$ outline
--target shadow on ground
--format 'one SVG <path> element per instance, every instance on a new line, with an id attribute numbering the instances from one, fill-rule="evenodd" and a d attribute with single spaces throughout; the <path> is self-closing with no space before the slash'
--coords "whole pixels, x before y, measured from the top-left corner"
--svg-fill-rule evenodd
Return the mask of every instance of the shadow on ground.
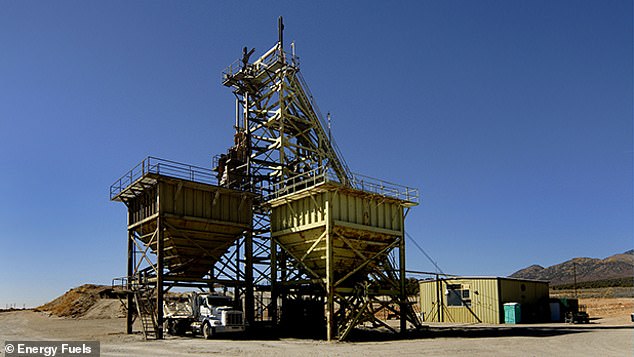
<path id="1" fill-rule="evenodd" d="M 548 337 L 589 332 L 593 330 L 605 330 L 634 329 L 634 326 L 601 326 L 592 324 L 576 325 L 563 324 L 559 326 L 515 326 L 511 327 L 505 326 L 496 327 L 486 326 L 443 326 L 425 327 L 419 330 L 409 330 L 405 336 L 394 333 L 384 328 L 373 329 L 363 328 L 357 328 L 351 331 L 348 337 L 347 342 L 366 342 L 445 338 L 484 338 L 507 337 Z M 242 334 L 224 334 L 213 337 L 214 340 L 278 340 L 286 338 L 291 338 L 313 340 L 324 340 L 325 334 L 314 333 L 298 330 L 294 332 L 290 331 L 281 331 L 270 328 L 257 328 Z"/>
<path id="2" fill-rule="evenodd" d="M 633 329 L 633 326 L 594 326 L 580 327 L 573 325 L 565 325 L 549 327 L 538 326 L 516 327 L 481 327 L 477 326 L 461 327 L 428 327 L 418 330 L 411 330 L 407 332 L 406 336 L 392 333 L 386 330 L 371 329 L 356 329 L 351 332 L 348 341 L 353 342 L 386 341 L 404 339 L 423 339 L 446 338 L 479 338 L 512 337 L 516 336 L 527 337 L 548 337 L 588 332 L 599 329 Z"/>

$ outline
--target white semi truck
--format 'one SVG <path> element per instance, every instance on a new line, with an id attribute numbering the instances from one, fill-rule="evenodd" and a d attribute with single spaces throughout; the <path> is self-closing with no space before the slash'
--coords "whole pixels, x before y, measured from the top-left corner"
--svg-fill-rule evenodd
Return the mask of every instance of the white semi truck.
<path id="1" fill-rule="evenodd" d="M 216 334 L 228 333 L 231 332 L 236 333 L 245 331 L 244 315 L 242 311 L 236 310 L 232 307 L 233 301 L 231 297 L 212 294 L 205 294 L 193 292 L 189 293 L 165 297 L 164 310 L 165 325 L 169 334 L 176 335 L 185 335 L 188 331 L 195 335 L 203 335 L 207 340 Z"/>

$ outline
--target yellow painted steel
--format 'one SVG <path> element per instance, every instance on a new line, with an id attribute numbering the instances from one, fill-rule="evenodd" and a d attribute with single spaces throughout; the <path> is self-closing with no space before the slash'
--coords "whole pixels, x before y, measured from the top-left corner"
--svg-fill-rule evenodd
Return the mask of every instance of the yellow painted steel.
<path id="1" fill-rule="evenodd" d="M 363 265 L 358 275 L 361 276 L 376 265 L 375 258 L 385 249 L 395 244 L 402 235 L 403 213 L 403 202 L 380 195 L 354 189 L 335 183 L 325 183 L 310 188 L 308 192 L 304 191 L 270 201 L 271 209 L 271 222 L 272 236 L 296 259 L 302 263 L 311 275 L 325 280 L 327 271 L 327 247 L 330 238 L 332 246 L 332 267 L 335 281 L 345 278 L 347 273 Z"/>
<path id="2" fill-rule="evenodd" d="M 548 282 L 489 277 L 481 277 L 469 278 L 463 277 L 434 280 L 420 281 L 420 304 L 424 321 L 429 322 L 482 323 L 495 324 L 504 323 L 503 304 L 507 302 L 517 302 L 527 306 L 541 304 L 548 298 Z M 448 289 L 450 285 L 459 286 L 464 290 L 468 290 L 470 306 L 448 306 Z"/>
<path id="3" fill-rule="evenodd" d="M 172 274 L 192 278 L 199 278 L 205 275 L 214 265 L 218 259 L 251 225 L 251 217 L 252 195 L 242 192 L 207 184 L 194 182 L 155 174 L 147 174 L 130 187 L 138 192 L 136 197 L 127 199 L 129 219 L 129 228 L 137 233 L 141 240 L 155 252 L 156 246 L 156 237 L 150 233 L 156 231 L 157 217 L 163 217 L 164 250 L 166 266 Z"/>

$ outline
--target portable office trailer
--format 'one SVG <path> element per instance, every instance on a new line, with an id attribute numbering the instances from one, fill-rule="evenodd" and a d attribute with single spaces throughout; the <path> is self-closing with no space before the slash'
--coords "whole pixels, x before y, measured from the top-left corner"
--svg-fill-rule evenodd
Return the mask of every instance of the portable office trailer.
<path id="1" fill-rule="evenodd" d="M 496 324 L 504 323 L 504 303 L 519 303 L 522 319 L 519 323 L 549 321 L 549 293 L 548 282 L 542 281 L 497 277 L 452 277 L 420 281 L 420 302 L 422 318 L 427 322 L 483 323 Z"/>

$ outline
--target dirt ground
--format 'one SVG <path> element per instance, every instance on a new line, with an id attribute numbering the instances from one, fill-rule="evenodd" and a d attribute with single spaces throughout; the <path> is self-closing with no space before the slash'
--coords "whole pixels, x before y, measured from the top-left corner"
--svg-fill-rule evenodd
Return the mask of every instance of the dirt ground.
<path id="1" fill-rule="evenodd" d="M 106 356 L 177 356 L 192 355 L 241 356 L 321 356 L 418 355 L 443 356 L 454 355 L 489 356 L 632 356 L 634 352 L 634 323 L 630 322 L 629 315 L 634 305 L 634 299 L 624 299 L 624 301 L 595 301 L 597 312 L 603 305 L 624 306 L 619 309 L 607 308 L 605 316 L 591 315 L 593 323 L 586 325 L 551 324 L 507 326 L 503 325 L 430 325 L 427 329 L 406 340 L 391 340 L 384 337 L 379 341 L 366 338 L 356 342 L 332 343 L 316 340 L 281 338 L 253 340 L 219 338 L 211 340 L 188 337 L 170 337 L 161 341 L 145 341 L 140 333 L 125 335 L 125 318 L 104 318 L 100 315 L 88 315 L 80 319 L 52 317 L 47 314 L 28 310 L 0 312 L 0 343 L 9 340 L 96 340 L 101 341 L 101 355 Z"/>

